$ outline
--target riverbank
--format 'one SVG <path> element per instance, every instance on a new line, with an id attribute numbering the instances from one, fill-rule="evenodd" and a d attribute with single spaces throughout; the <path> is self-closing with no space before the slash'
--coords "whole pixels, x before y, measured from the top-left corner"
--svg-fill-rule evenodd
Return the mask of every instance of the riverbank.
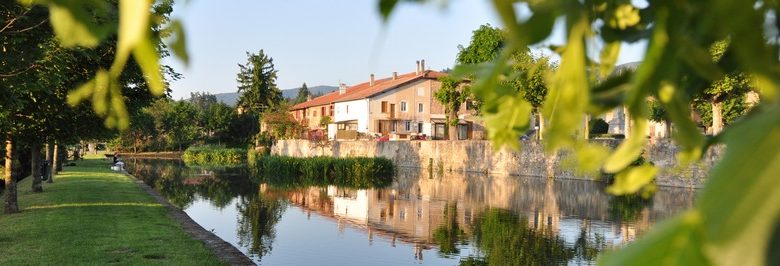
<path id="1" fill-rule="evenodd" d="M 55 176 L 53 184 L 44 183 L 44 193 L 33 193 L 30 188 L 31 177 L 18 183 L 21 213 L 10 215 L 0 213 L 0 244 L 3 248 L 3 254 L 0 258 L 0 265 L 76 264 L 163 264 L 186 265 L 213 265 L 228 264 L 221 261 L 201 242 L 188 235 L 179 223 L 169 214 L 169 210 L 140 188 L 130 176 L 110 171 L 107 162 L 101 159 L 89 159 L 76 162 L 78 166 L 66 167 L 60 175 Z"/>
<path id="2" fill-rule="evenodd" d="M 119 153 L 119 157 L 127 157 L 144 158 L 167 159 L 181 159 L 184 152 L 178 151 L 166 151 L 164 152 L 151 152 L 129 153 Z"/>

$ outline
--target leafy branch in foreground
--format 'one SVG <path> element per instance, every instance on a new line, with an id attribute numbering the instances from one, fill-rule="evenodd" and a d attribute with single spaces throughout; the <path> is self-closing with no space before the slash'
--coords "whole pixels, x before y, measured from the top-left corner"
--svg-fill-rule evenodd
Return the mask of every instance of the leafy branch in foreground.
<path id="1" fill-rule="evenodd" d="M 66 48 L 84 47 L 95 48 L 104 40 L 117 33 L 115 58 L 108 69 L 100 68 L 92 79 L 79 86 L 68 94 L 68 102 L 72 107 L 86 100 L 91 100 L 95 114 L 105 118 L 105 125 L 110 128 L 126 129 L 129 125 L 129 116 L 123 95 L 120 78 L 131 56 L 143 72 L 150 92 L 156 96 L 162 95 L 167 90 L 159 62 L 160 54 L 159 47 L 155 44 L 155 40 L 174 33 L 172 52 L 187 62 L 182 24 L 174 20 L 164 31 L 161 27 L 168 22 L 166 16 L 157 16 L 155 12 L 149 12 L 155 9 L 154 0 L 118 0 L 118 5 L 111 1 L 92 0 L 80 1 L 32 0 L 17 0 L 26 6 L 41 5 L 49 8 L 49 20 L 60 44 Z M 166 0 L 162 6 L 172 6 L 172 1 Z"/>
<path id="2" fill-rule="evenodd" d="M 517 139 L 528 127 L 531 110 L 527 101 L 502 85 L 509 76 L 513 51 L 542 43 L 551 35 L 556 22 L 563 22 L 566 39 L 565 45 L 555 49 L 561 56 L 559 67 L 547 81 L 548 93 L 542 106 L 542 113 L 549 124 L 544 133 L 547 150 L 573 149 L 578 160 L 590 169 L 616 175 L 615 183 L 607 189 L 614 194 L 633 193 L 649 185 L 657 170 L 651 165 L 630 165 L 640 154 L 645 143 L 648 120 L 660 114 L 651 112 L 650 102 L 656 105 L 654 111 L 663 110 L 663 118 L 675 125 L 674 139 L 680 149 L 676 159 L 684 165 L 698 160 L 712 144 L 723 143 L 727 148 L 722 160 L 713 170 L 696 206 L 685 214 L 659 225 L 641 239 L 614 253 L 604 255 L 599 262 L 606 265 L 775 265 L 779 263 L 777 237 L 780 211 L 780 179 L 775 177 L 780 169 L 780 74 L 779 50 L 780 28 L 776 18 L 780 5 L 775 1 L 744 1 L 716 0 L 704 2 L 685 0 L 651 1 L 640 7 L 628 0 L 542 1 L 492 0 L 493 5 L 507 32 L 503 52 L 490 62 L 456 68 L 454 72 L 463 76 L 476 75 L 472 90 L 483 97 L 486 125 L 496 146 L 517 146 Z M 703 135 L 691 117 L 691 107 L 697 97 L 708 96 L 716 104 L 732 89 L 722 87 L 723 81 L 754 89 L 762 100 L 740 119 L 730 124 L 710 138 Z M 630 117 L 631 130 L 624 142 L 614 151 L 592 144 L 576 136 L 581 134 L 579 126 L 584 119 L 623 106 Z M 648 42 L 643 62 L 633 71 L 610 76 L 622 43 Z M 387 19 L 398 0 L 379 0 L 380 13 Z M 730 42 L 715 59 L 710 52 L 725 42 Z M 587 51 L 599 51 L 599 59 L 589 58 Z M 519 14 L 519 5 L 526 7 L 530 14 Z M 498 118 L 504 123 L 491 123 L 491 117 Z"/>

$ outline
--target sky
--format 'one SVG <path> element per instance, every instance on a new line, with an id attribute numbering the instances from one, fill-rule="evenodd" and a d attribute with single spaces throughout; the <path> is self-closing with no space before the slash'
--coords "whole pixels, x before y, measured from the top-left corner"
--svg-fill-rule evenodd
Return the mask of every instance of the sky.
<path id="1" fill-rule="evenodd" d="M 174 58 L 163 58 L 163 63 L 171 66 L 184 77 L 171 83 L 173 99 L 188 98 L 191 92 L 208 92 L 212 94 L 237 91 L 236 78 L 239 63 L 246 64 L 247 52 L 256 53 L 261 50 L 272 58 L 278 74 L 277 83 L 280 89 L 299 88 L 304 82 L 310 87 L 320 85 L 337 86 L 340 82 L 349 85 L 367 81 L 373 72 L 379 78 L 389 77 L 394 72 L 405 73 L 414 72 L 416 60 L 425 60 L 427 69 L 440 70 L 454 66 L 458 45 L 468 45 L 472 32 L 481 25 L 488 23 L 494 26 L 501 26 L 488 0 L 451 0 L 446 7 L 436 1 L 426 4 L 399 4 L 387 23 L 383 23 L 376 6 L 378 1 L 366 0 L 309 1 L 297 0 L 274 1 L 266 0 L 238 0 L 224 1 L 202 0 L 179 0 L 174 8 L 173 17 L 181 20 L 185 26 L 190 62 L 186 66 Z M 645 45 L 637 44 L 622 48 L 618 63 L 638 61 L 643 53 Z M 561 27 L 547 42 L 555 44 L 564 43 Z"/>

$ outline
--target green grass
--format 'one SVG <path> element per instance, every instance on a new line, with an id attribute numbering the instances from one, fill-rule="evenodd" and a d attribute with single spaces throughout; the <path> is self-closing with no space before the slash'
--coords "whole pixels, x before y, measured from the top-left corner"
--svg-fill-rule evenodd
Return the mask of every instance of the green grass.
<path id="1" fill-rule="evenodd" d="M 129 176 L 110 171 L 107 161 L 98 159 L 89 159 L 77 162 L 78 166 L 64 168 L 60 175 L 55 176 L 55 184 L 44 183 L 44 193 L 31 193 L 31 178 L 27 178 L 18 184 L 21 213 L 9 215 L 0 213 L 0 243 L 3 253 L 0 257 L 0 265 L 47 265 L 62 264 L 81 265 L 126 264 L 139 265 L 214 265 L 223 264 L 201 242 L 191 238 L 169 214 L 167 209 L 138 187 Z"/>

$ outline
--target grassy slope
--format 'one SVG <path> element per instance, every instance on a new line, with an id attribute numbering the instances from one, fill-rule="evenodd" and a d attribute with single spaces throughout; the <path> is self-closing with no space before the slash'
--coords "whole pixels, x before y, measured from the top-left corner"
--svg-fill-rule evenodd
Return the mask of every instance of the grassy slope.
<path id="1" fill-rule="evenodd" d="M 67 167 L 57 176 L 54 184 L 44 183 L 44 193 L 32 193 L 30 187 L 31 177 L 19 183 L 19 202 L 22 213 L 12 215 L 0 214 L 0 265 L 17 264 L 107 264 L 111 263 L 128 264 L 146 264 L 201 265 L 221 264 L 213 254 L 200 242 L 187 235 L 176 221 L 169 216 L 166 208 L 158 204 L 125 175 L 110 171 L 107 161 L 98 159 L 90 159 L 77 162 L 78 166 Z"/>

